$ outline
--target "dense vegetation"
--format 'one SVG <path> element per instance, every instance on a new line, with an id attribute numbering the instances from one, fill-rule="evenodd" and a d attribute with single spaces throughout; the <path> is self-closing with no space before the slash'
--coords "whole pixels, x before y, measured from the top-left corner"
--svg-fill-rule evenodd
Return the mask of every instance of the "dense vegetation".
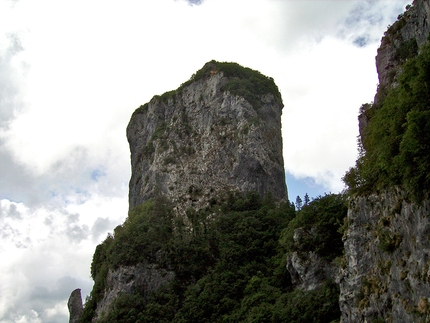
<path id="1" fill-rule="evenodd" d="M 312 251 L 316 253 L 321 257 L 331 261 L 343 254 L 342 229 L 344 225 L 344 220 L 347 213 L 347 208 L 342 195 L 331 194 L 314 199 L 311 203 L 307 202 L 300 210 L 295 218 L 291 221 L 283 232 L 280 242 L 288 253 L 295 251 L 301 253 Z M 301 234 L 297 242 L 293 238 L 295 231 L 300 228 Z"/>
<path id="2" fill-rule="evenodd" d="M 349 187 L 351 193 L 366 194 L 393 186 L 401 186 L 411 193 L 414 199 L 421 200 L 430 186 L 430 45 L 424 45 L 417 56 L 408 59 L 402 67 L 403 71 L 398 78 L 397 85 L 386 89 L 378 89 L 381 99 L 377 105 L 373 104 L 370 108 L 366 107 L 362 112 L 366 114 L 370 121 L 365 130 L 363 141 L 359 143 L 360 154 L 355 167 L 350 169 L 344 177 L 344 181 Z"/>
<path id="3" fill-rule="evenodd" d="M 132 210 L 124 224 L 116 228 L 113 235 L 109 235 L 97 248 L 93 258 L 91 273 L 95 283 L 91 296 L 85 304 L 83 322 L 90 322 L 105 287 L 107 272 L 124 265 L 135 265 L 141 262 L 148 262 L 175 272 L 175 278 L 145 300 L 144 294 L 121 294 L 113 303 L 102 322 L 302 322 L 329 322 L 338 320 L 340 316 L 338 301 L 339 293 L 338 286 L 327 279 L 321 288 L 310 291 L 296 289 L 286 268 L 286 252 L 298 250 L 292 238 L 292 232 L 301 227 L 317 233 L 314 237 L 307 237 L 307 243 L 300 247 L 300 252 L 316 251 L 329 260 L 342 254 L 338 247 L 342 243 L 339 229 L 346 212 L 343 197 L 336 195 L 328 195 L 314 199 L 297 212 L 291 203 L 276 204 L 271 198 L 261 199 L 258 194 L 251 193 L 244 195 L 225 193 L 213 199 L 211 208 L 199 211 L 189 209 L 185 220 L 172 216 L 172 207 L 166 199 L 160 196 Z"/>

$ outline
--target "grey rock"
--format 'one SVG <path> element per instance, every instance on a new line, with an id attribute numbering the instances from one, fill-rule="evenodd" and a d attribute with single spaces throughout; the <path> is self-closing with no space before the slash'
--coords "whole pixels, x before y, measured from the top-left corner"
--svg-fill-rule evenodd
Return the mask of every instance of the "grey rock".
<path id="1" fill-rule="evenodd" d="M 130 180 L 129 205 L 131 209 L 154 196 L 156 190 L 167 196 L 176 206 L 179 214 L 191 206 L 198 209 L 206 206 L 215 191 L 229 190 L 245 192 L 256 191 L 263 196 L 270 193 L 277 200 L 287 199 L 282 150 L 281 123 L 282 103 L 271 92 L 260 97 L 259 106 L 254 106 L 242 97 L 220 89 L 229 79 L 215 69 L 210 76 L 197 80 L 178 90 L 169 97 L 168 93 L 162 96 L 156 96 L 147 104 L 138 109 L 132 116 L 127 129 L 127 136 L 130 146 L 132 175 Z"/>
<path id="2" fill-rule="evenodd" d="M 68 307 L 70 315 L 69 322 L 70 323 L 79 323 L 83 309 L 82 299 L 81 294 L 81 289 L 75 289 L 71 294 L 68 301 Z"/>
<path id="3" fill-rule="evenodd" d="M 332 281 L 336 281 L 338 269 L 336 265 L 322 258 L 316 253 L 312 251 L 300 252 L 294 251 L 286 255 L 287 259 L 287 263 L 286 267 L 291 277 L 292 282 L 295 287 L 304 290 L 313 290 L 317 289 L 328 280 Z M 294 232 L 293 238 L 296 244 L 303 240 L 301 237 L 304 233 L 302 228 L 298 228 Z"/>
<path id="4" fill-rule="evenodd" d="M 353 199 L 348 214 L 348 221 L 349 225 L 345 238 L 345 254 L 347 266 L 340 271 L 340 306 L 342 313 L 342 322 L 370 322 L 377 319 L 395 323 L 408 322 L 428 322 L 430 318 L 430 242 L 429 238 L 430 228 L 430 201 L 425 201 L 421 204 L 410 202 L 405 198 L 405 194 L 400 189 L 393 189 L 384 193 L 367 197 L 361 197 Z"/>
<path id="5" fill-rule="evenodd" d="M 335 281 L 337 276 L 337 267 L 320 257 L 314 252 L 308 252 L 305 254 L 299 254 L 298 252 L 287 254 L 287 269 L 291 276 L 293 285 L 298 288 L 304 290 L 314 290 L 319 288 L 326 280 Z"/>
<path id="6" fill-rule="evenodd" d="M 400 69 L 401 65 L 404 61 L 402 58 L 402 53 L 399 52 L 405 49 L 401 47 L 407 42 L 415 39 L 418 46 L 419 47 L 427 41 L 430 31 L 430 0 L 415 0 L 412 7 L 403 14 L 401 19 L 398 19 L 387 31 L 382 39 L 381 44 L 376 57 L 376 64 L 380 87 L 390 86 L 393 82 Z"/>
<path id="7" fill-rule="evenodd" d="M 430 0 L 415 0 L 412 7 L 399 17 L 402 17 L 389 27 L 381 41 L 381 44 L 378 50 L 376 58 L 376 65 L 379 81 L 378 90 L 374 98 L 375 108 L 381 103 L 385 95 L 385 90 L 397 86 L 397 80 L 398 76 L 402 71 L 402 65 L 406 62 L 408 58 L 416 56 L 419 52 L 419 48 L 427 41 L 430 34 Z M 359 131 L 362 142 L 365 136 L 365 129 L 369 122 L 369 114 L 362 110 L 358 118 L 359 126 Z"/>
<path id="8" fill-rule="evenodd" d="M 220 192 L 224 190 L 245 192 L 256 191 L 262 196 L 270 194 L 278 201 L 287 199 L 287 194 L 282 153 L 281 116 L 283 105 L 278 93 L 269 93 L 259 96 L 257 102 L 253 101 L 253 105 L 242 97 L 221 89 L 230 80 L 220 71 L 216 70 L 216 62 L 210 62 L 205 65 L 209 73 L 202 78 L 188 82 L 177 90 L 157 96 L 134 112 L 127 128 L 127 138 L 130 144 L 132 175 L 130 180 L 129 201 L 129 210 L 160 194 L 167 197 L 175 207 L 175 215 L 183 215 L 190 206 L 199 209 L 205 207 L 216 192 Z M 143 262 L 133 266 L 124 266 L 108 271 L 102 298 L 97 303 L 93 322 L 103 322 L 115 302 L 121 294 L 138 294 L 147 297 L 175 278 L 175 272 L 153 263 Z"/>
<path id="9" fill-rule="evenodd" d="M 365 197 L 351 197 L 348 215 L 348 227 L 344 239 L 346 267 L 340 269 L 338 280 L 340 284 L 340 307 L 342 314 L 342 322 L 368 322 L 381 321 L 394 323 L 409 322 L 430 322 L 430 242 L 429 238 L 430 228 L 429 216 L 430 208 L 430 201 L 426 200 L 419 204 L 409 201 L 407 193 L 398 188 L 393 187 L 385 192 Z M 412 7 L 403 14 L 387 31 L 382 39 L 376 59 L 376 65 L 380 84 L 372 108 L 378 107 L 384 95 L 384 89 L 397 87 L 397 77 L 401 73 L 403 64 L 410 58 L 418 53 L 421 46 L 426 43 L 430 32 L 430 0 L 415 0 Z M 362 141 L 365 134 L 365 129 L 369 122 L 369 113 L 365 110 L 359 115 L 359 128 Z"/>
<path id="10" fill-rule="evenodd" d="M 175 275 L 174 272 L 161 268 L 158 265 L 145 263 L 141 263 L 135 266 L 123 266 L 115 270 L 109 270 L 106 280 L 106 287 L 103 298 L 98 302 L 93 322 L 103 321 L 103 315 L 109 311 L 110 306 L 118 297 L 120 293 L 131 294 L 138 292 L 146 298 L 152 293 L 158 290 L 162 286 L 174 279 Z"/>

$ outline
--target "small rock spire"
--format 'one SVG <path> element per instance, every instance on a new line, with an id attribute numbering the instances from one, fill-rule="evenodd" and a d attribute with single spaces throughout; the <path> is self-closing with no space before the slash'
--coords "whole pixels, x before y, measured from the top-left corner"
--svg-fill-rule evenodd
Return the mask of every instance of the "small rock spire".
<path id="1" fill-rule="evenodd" d="M 79 323 L 83 309 L 82 299 L 81 294 L 81 289 L 78 288 L 73 291 L 70 296 L 68 302 L 68 307 L 70 315 L 69 323 Z"/>

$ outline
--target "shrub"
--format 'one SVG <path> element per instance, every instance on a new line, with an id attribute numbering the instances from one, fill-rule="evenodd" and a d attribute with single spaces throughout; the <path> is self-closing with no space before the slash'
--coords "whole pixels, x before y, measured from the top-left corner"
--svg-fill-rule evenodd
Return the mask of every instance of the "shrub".
<path id="1" fill-rule="evenodd" d="M 320 256 L 330 260 L 342 255 L 343 249 L 342 234 L 339 230 L 343 227 L 344 219 L 347 213 L 347 208 L 343 196 L 335 194 L 320 196 L 301 208 L 296 217 L 288 224 L 287 228 L 283 230 L 280 242 L 288 252 L 296 251 L 303 252 L 315 251 Z M 300 234 L 299 241 L 294 241 L 294 232 L 300 228 Z"/>

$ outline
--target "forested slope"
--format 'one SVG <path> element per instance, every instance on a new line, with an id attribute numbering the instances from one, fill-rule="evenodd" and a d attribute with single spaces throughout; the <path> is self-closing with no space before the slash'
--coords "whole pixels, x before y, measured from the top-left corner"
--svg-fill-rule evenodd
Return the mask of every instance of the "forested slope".
<path id="1" fill-rule="evenodd" d="M 144 286 L 136 289 L 131 293 L 121 293 L 99 318 L 100 322 L 326 322 L 339 319 L 340 315 L 338 302 L 339 292 L 338 286 L 331 279 L 323 278 L 320 287 L 309 291 L 296 288 L 286 267 L 286 253 L 298 251 L 303 255 L 312 250 L 331 261 L 342 256 L 342 235 L 339 231 L 346 215 L 346 208 L 343 198 L 337 194 L 318 197 L 298 211 L 289 203 L 275 203 L 270 197 L 263 200 L 255 192 L 245 195 L 226 193 L 213 200 L 213 205 L 208 209 L 199 211 L 188 209 L 186 219 L 172 217 L 171 205 L 164 197 L 158 197 L 133 210 L 123 225 L 119 226 L 97 249 L 94 255 L 91 272 L 96 283 L 84 310 L 83 322 L 91 322 L 97 304 L 103 297 L 105 290 L 110 288 L 105 285 L 108 275 L 121 267 L 135 266 L 141 263 L 151 263 L 168 272 L 174 272 L 174 278 L 168 280 L 155 292 L 148 294 Z M 294 242 L 294 231 L 298 228 L 305 228 L 315 233 L 306 238 L 306 243 L 298 245 Z"/>

